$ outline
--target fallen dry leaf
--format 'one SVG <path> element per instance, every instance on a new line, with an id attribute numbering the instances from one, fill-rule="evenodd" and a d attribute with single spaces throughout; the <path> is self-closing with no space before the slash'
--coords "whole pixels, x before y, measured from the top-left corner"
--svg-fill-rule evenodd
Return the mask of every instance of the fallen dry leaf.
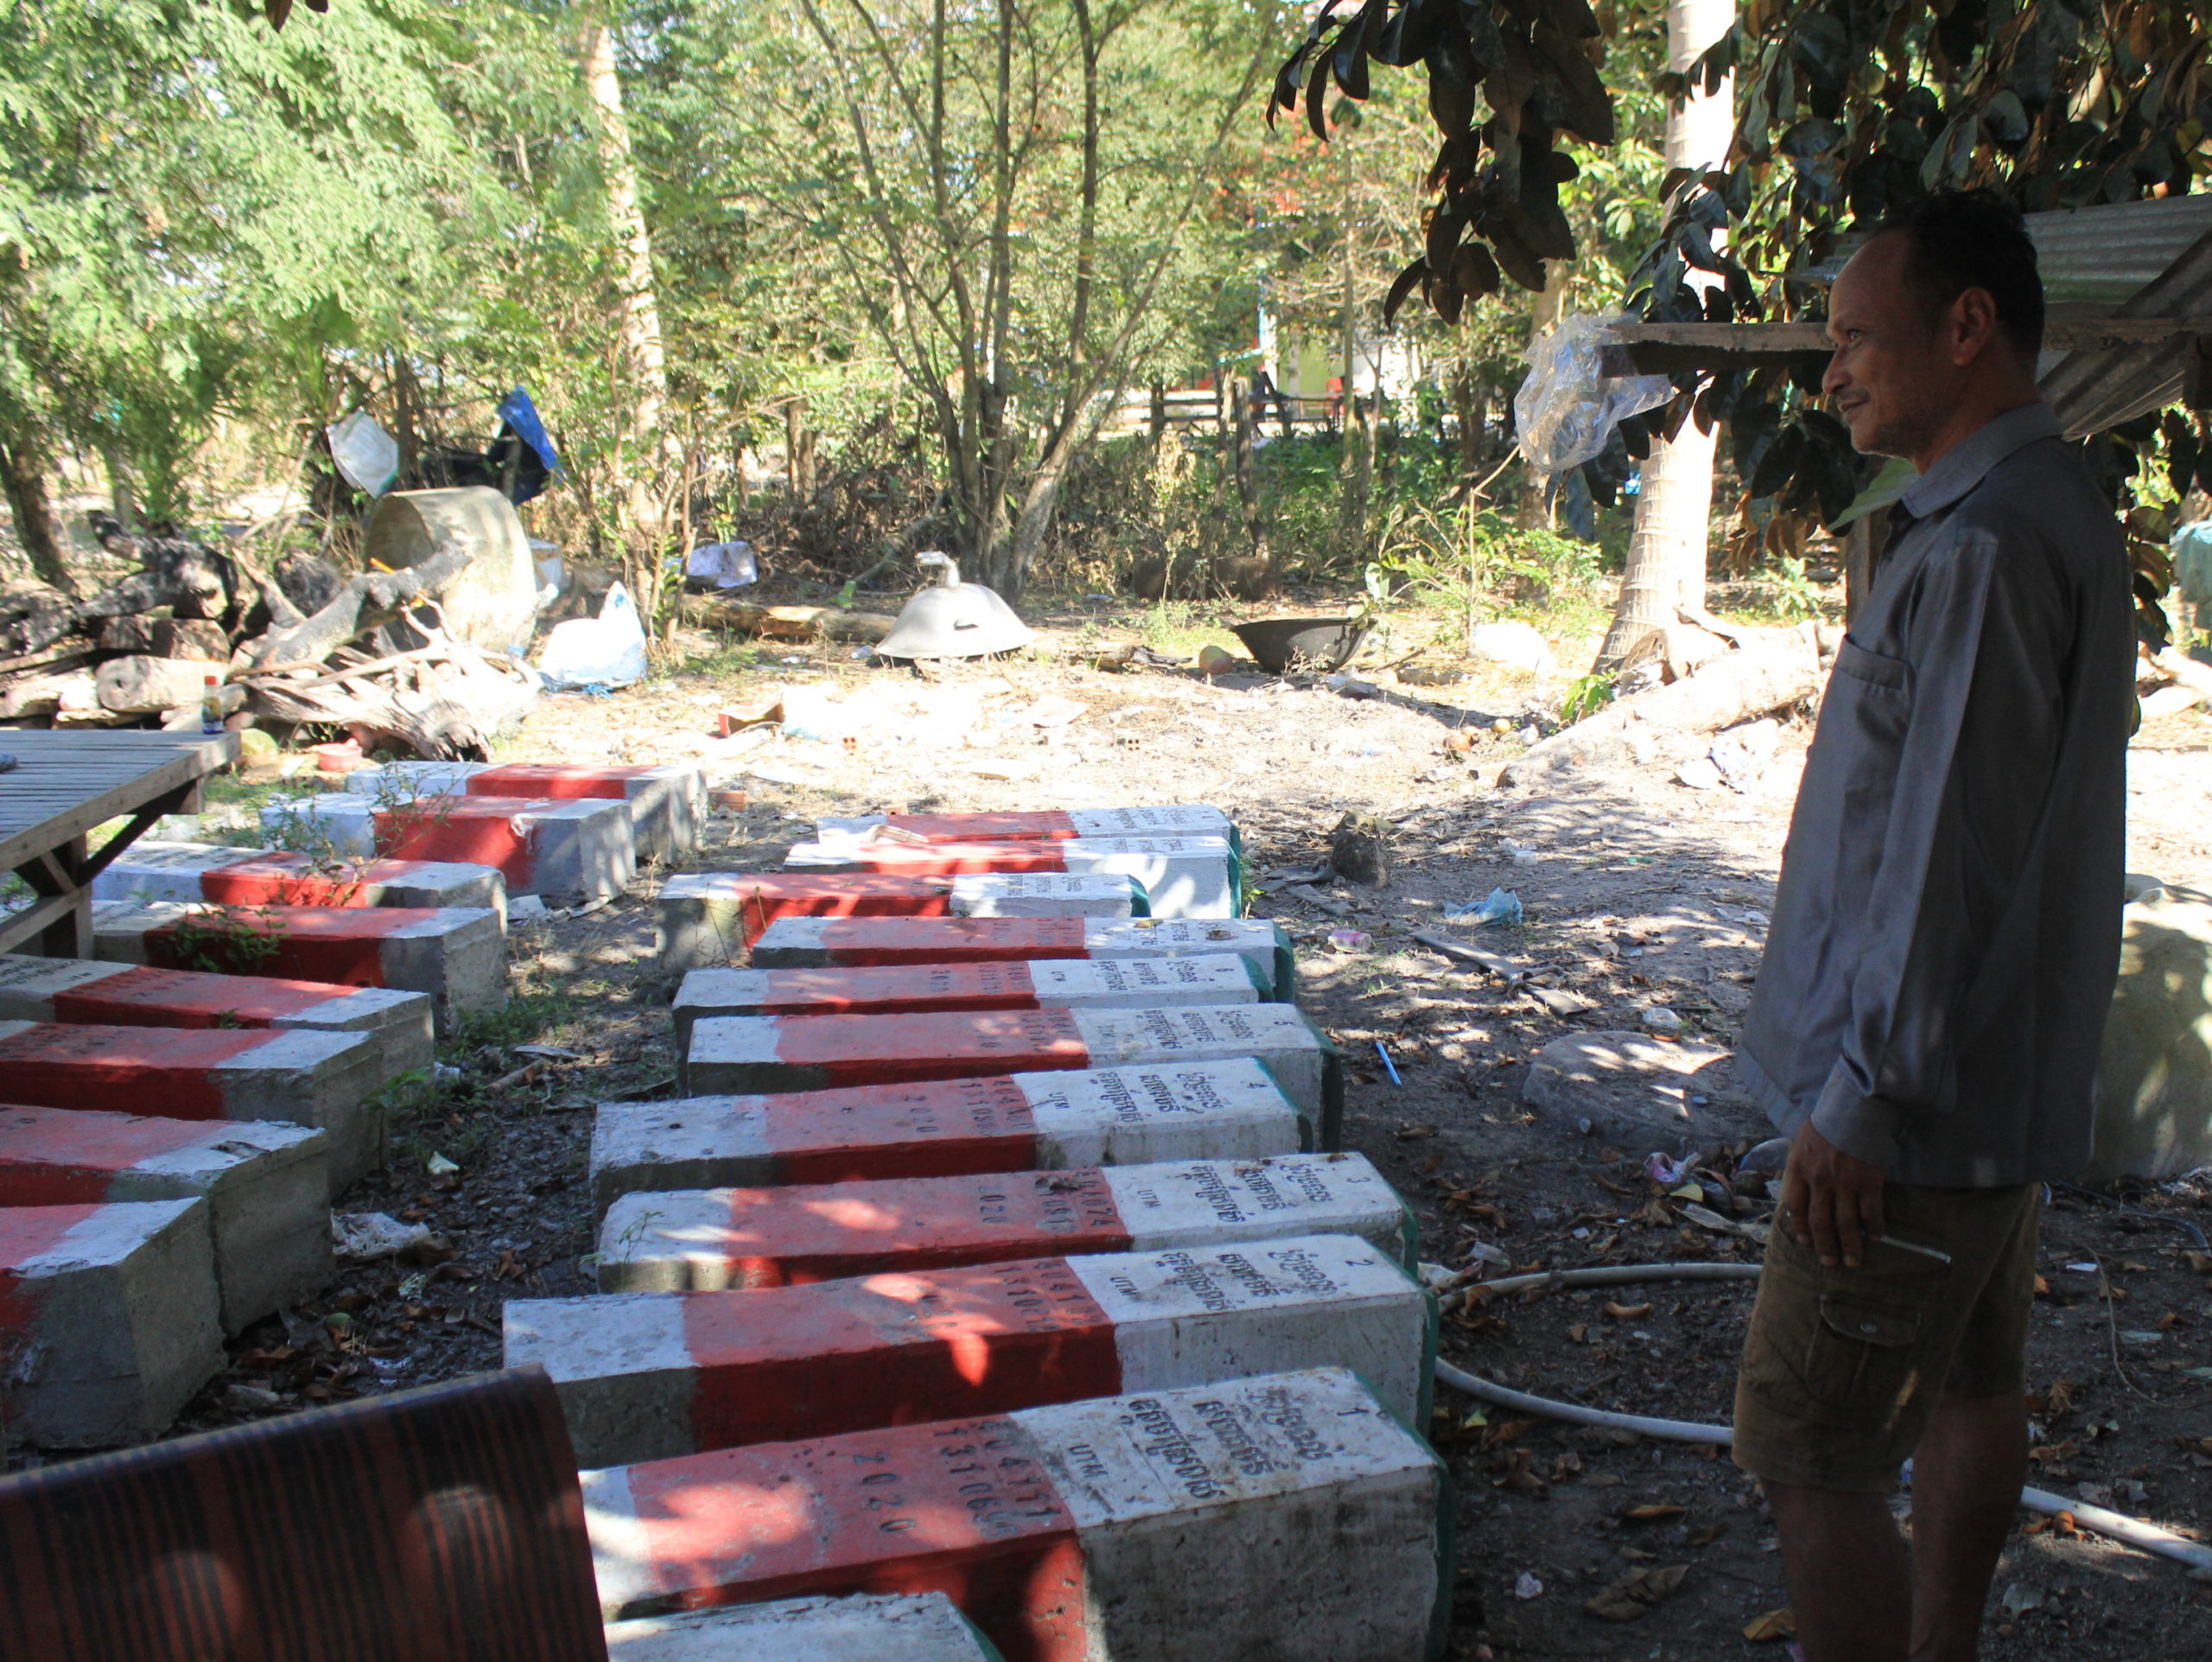
<path id="1" fill-rule="evenodd" d="M 1742 1630 L 1743 1637 L 1751 1642 L 1767 1642 L 1794 1637 L 1796 1632 L 1793 1608 L 1783 1607 L 1756 1616 L 1745 1623 Z"/>
<path id="2" fill-rule="evenodd" d="M 1649 1315 L 1654 1307 L 1649 1302 L 1635 1305 L 1625 1305 L 1615 1301 L 1607 1301 L 1602 1308 L 1608 1316 L 1622 1320 L 1637 1319 Z"/>
<path id="3" fill-rule="evenodd" d="M 1661 1502 L 1643 1504 L 1629 1509 L 1622 1514 L 1625 1519 L 1637 1522 L 1654 1521 L 1683 1515 L 1687 1509 L 1680 1504 Z"/>
<path id="4" fill-rule="evenodd" d="M 1586 1612 L 1606 1621 L 1626 1621 L 1642 1619 L 1649 1608 L 1672 1595 L 1680 1587 L 1688 1568 L 1686 1563 L 1651 1567 L 1639 1567 L 1619 1577 L 1584 1604 Z"/>
<path id="5" fill-rule="evenodd" d="M 2059 1443 L 2041 1445 L 2031 1449 L 2030 1459 L 2050 1465 L 2063 1461 L 2072 1457 L 2077 1451 L 2077 1443 L 2071 1439 Z"/>
<path id="6" fill-rule="evenodd" d="M 1491 1428 L 1486 1437 L 1486 1442 L 1494 1446 L 1513 1442 L 1535 1426 L 1535 1419 L 1523 1418 L 1501 1422 Z"/>
<path id="7" fill-rule="evenodd" d="M 1433 1124 L 1403 1125 L 1395 1134 L 1397 1140 L 1403 1141 L 1421 1140 L 1437 1136 L 1440 1127 Z"/>

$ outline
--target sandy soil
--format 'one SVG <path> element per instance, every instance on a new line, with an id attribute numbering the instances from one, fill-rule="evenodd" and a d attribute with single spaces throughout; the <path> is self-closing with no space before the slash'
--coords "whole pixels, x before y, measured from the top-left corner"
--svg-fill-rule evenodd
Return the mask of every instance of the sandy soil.
<path id="1" fill-rule="evenodd" d="M 1208 800 L 1238 818 L 1265 894 L 1255 905 L 1300 938 L 1305 1007 L 1337 1037 L 1351 1067 L 1347 1139 L 1381 1164 L 1421 1213 L 1426 1258 L 1458 1270 L 1476 1249 L 1514 1268 L 1751 1256 L 1749 1244 L 1695 1227 L 1641 1170 L 1644 1149 L 1610 1146 L 1530 1112 L 1519 1092 L 1530 1055 L 1570 1028 L 1633 1028 L 1653 1003 L 1678 1012 L 1687 1040 L 1727 1045 L 1746 1003 L 1807 729 L 1790 727 L 1768 777 L 1750 795 L 1689 790 L 1658 767 L 1513 793 L 1495 780 L 1542 690 L 1512 673 L 1362 697 L 1245 674 L 1211 685 L 1176 670 L 1108 674 L 1047 660 L 963 669 L 933 680 L 855 664 L 840 649 L 722 677 L 685 673 L 613 697 L 550 699 L 513 745 L 516 760 L 703 758 L 750 803 L 715 820 L 701 867 L 772 867 L 816 813 Z M 356 1268 L 327 1302 L 248 1334 L 230 1372 L 199 1398 L 183 1430 L 497 1364 L 502 1299 L 588 1290 L 582 1171 L 594 1102 L 673 1092 L 666 1021 L 652 973 L 649 885 L 613 907 L 518 932 L 517 1009 L 448 1049 L 458 1077 L 403 1105 L 392 1167 L 343 1203 L 429 1222 L 452 1251 L 446 1262 Z M 1459 1657 L 1698 1658 L 1782 1653 L 1740 1637 L 1744 1625 L 1785 1603 L 1770 1524 L 1749 1482 L 1714 1451 L 1510 1419 L 1440 1391 L 1435 1430 L 1460 1485 Z M 2031 1353 L 2042 1483 L 2173 1524 L 2212 1519 L 2212 1266 L 2165 1217 L 2212 1226 L 2212 1188 L 2135 1194 L 2149 1219 L 2062 1193 L 2048 1220 Z M 1747 1290 L 1666 1285 L 1481 1306 L 1446 1323 L 1445 1354 L 1461 1366 L 1544 1395 L 1707 1421 L 1726 1418 Z M 2171 1563 L 2046 1529 L 2008 1548 L 1986 1655 L 2114 1659 L 2211 1654 L 2212 1589 Z M 2133 868 L 2212 889 L 2212 723 L 2181 716 L 2146 730 L 2132 757 Z M 1519 892 L 1524 926 L 1465 933 L 1592 1004 L 1570 1020 L 1410 939 L 1497 884 Z M 1299 889 L 1268 876 L 1317 860 L 1347 810 L 1379 813 L 1395 826 L 1388 888 Z M 822 739 L 717 741 L 713 716 L 774 680 L 796 689 Z M 1681 1564 L 1679 1589 L 1625 1625 L 1589 1614 L 1585 1602 L 1630 1571 Z M 434 1152 L 461 1167 L 441 1185 L 424 1168 Z M 1460 728 L 1480 734 L 1465 757 L 1446 742 Z"/>

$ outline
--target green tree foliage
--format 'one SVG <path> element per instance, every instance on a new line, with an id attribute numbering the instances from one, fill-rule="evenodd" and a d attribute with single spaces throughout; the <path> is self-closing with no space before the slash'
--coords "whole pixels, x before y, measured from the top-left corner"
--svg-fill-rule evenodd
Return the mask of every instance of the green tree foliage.
<path id="1" fill-rule="evenodd" d="M 644 80 L 658 89 L 659 176 L 696 216 L 679 237 L 736 277 L 741 303 L 715 306 L 725 328 L 749 328 L 801 355 L 887 365 L 922 411 L 942 462 L 950 528 L 982 581 L 1018 594 L 1049 526 L 1067 475 L 1115 398 L 1227 272 L 1208 262 L 1209 202 L 1246 102 L 1256 93 L 1272 11 L 1204 1 L 1170 9 L 1154 0 L 1062 0 L 957 7 L 933 0 L 804 0 L 774 11 L 698 0 L 660 9 L 655 38 L 640 46 Z M 768 260 L 784 280 L 762 283 Z"/>
<path id="2" fill-rule="evenodd" d="M 1457 0 L 1368 0 L 1357 6 L 1325 0 L 1301 44 L 1278 73 L 1270 113 L 1302 105 L 1314 136 L 1326 137 L 1329 87 L 1356 101 L 1370 96 L 1370 60 L 1395 67 L 1425 66 L 1431 118 L 1441 140 L 1426 182 L 1437 196 L 1423 217 L 1422 253 L 1395 277 L 1384 307 L 1389 315 L 1417 289 L 1445 322 L 1455 322 L 1468 302 L 1499 292 L 1503 275 L 1529 290 L 1543 289 L 1545 260 L 1572 260 L 1577 245 L 1560 201 L 1560 188 L 1577 176 L 1579 165 L 1560 143 L 1570 137 L 1595 146 L 1611 145 L 1617 133 L 1613 100 L 1599 72 L 1604 31 L 1586 0 L 1515 0 L 1515 3 L 1461 3 Z M 1477 123 L 1478 93 L 1489 118 Z"/>
<path id="3" fill-rule="evenodd" d="M 482 153 L 505 135 L 500 49 L 486 48 L 458 8 L 428 0 L 356 0 L 281 35 L 228 7 L 162 0 L 87 0 L 62 6 L 0 0 L 0 433 L 14 442 L 52 435 L 123 459 L 141 478 L 149 512 L 163 518 L 182 511 L 185 468 L 218 411 L 276 411 L 285 419 L 317 408 L 332 362 L 480 322 L 472 303 L 512 206 Z"/>

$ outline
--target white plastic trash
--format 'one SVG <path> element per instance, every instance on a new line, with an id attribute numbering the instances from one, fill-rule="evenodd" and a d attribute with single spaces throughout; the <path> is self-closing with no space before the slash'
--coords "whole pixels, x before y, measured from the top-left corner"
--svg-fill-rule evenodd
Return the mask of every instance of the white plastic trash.
<path id="1" fill-rule="evenodd" d="M 626 686 L 644 678 L 647 671 L 646 638 L 633 603 L 624 585 L 618 581 L 611 586 L 598 618 L 573 620 L 558 625 L 549 634 L 537 665 L 550 686 L 568 688 Z"/>
<path id="2" fill-rule="evenodd" d="M 357 409 L 325 430 L 331 452 L 339 471 L 354 487 L 380 497 L 393 483 L 399 468 L 399 451 L 396 440 L 366 413 Z"/>
<path id="3" fill-rule="evenodd" d="M 758 581 L 757 553 L 750 543 L 741 539 L 702 545 L 691 550 L 686 558 L 686 577 L 711 583 L 718 589 L 744 586 Z"/>

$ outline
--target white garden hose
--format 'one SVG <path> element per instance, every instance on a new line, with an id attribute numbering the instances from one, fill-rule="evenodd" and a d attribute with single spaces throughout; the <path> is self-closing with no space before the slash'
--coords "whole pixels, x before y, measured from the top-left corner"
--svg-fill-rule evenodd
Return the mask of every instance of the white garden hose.
<path id="1" fill-rule="evenodd" d="M 1454 1366 L 1438 1359 L 1433 1371 L 1438 1381 L 1465 1395 L 1510 1411 L 1599 1428 L 1619 1430 L 1659 1440 L 1727 1447 L 1732 1441 L 1732 1427 L 1605 1410 L 1518 1391 Z M 2212 1549 L 2153 1524 L 2030 1486 L 2021 1489 L 2020 1505 L 2043 1515 L 2070 1514 L 2077 1527 L 2211 1573 Z M 1700 1262 L 1589 1268 L 1532 1273 L 1478 1283 L 1486 1297 L 1506 1293 L 1538 1293 L 1560 1288 L 1661 1281 L 1707 1281 L 1757 1279 L 1758 1264 Z M 1441 1302 L 1443 1309 L 1457 1308 L 1474 1289 L 1449 1293 Z"/>

